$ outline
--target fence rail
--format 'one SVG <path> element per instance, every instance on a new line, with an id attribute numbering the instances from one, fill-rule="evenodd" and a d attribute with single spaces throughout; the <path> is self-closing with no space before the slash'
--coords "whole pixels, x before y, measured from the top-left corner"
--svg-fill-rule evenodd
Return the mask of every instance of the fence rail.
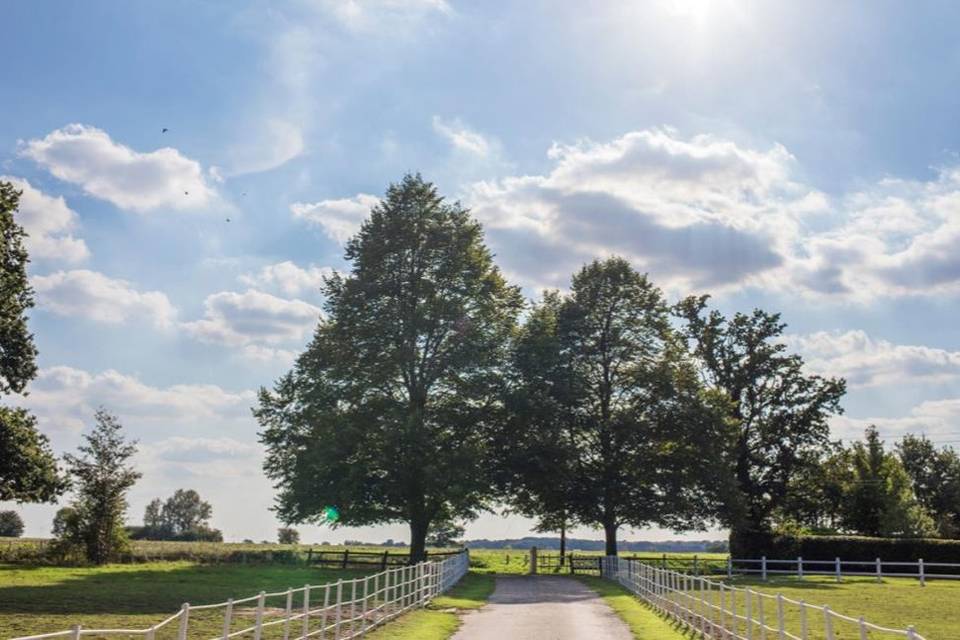
<path id="1" fill-rule="evenodd" d="M 924 640 L 912 626 L 905 629 L 888 628 L 835 612 L 827 606 L 811 605 L 803 601 L 732 586 L 703 577 L 661 568 L 639 561 L 608 557 L 603 560 L 603 577 L 617 582 L 665 615 L 685 626 L 700 638 L 721 638 L 725 640 L 765 640 L 770 637 L 779 640 L 834 640 L 857 637 L 861 640 L 888 640 L 896 638 L 911 640 Z"/>
<path id="2" fill-rule="evenodd" d="M 155 640 L 158 632 L 176 629 L 177 640 L 192 638 L 211 638 L 210 634 L 201 635 L 204 630 L 191 629 L 191 622 L 202 621 L 207 629 L 213 618 L 217 618 L 218 626 L 223 631 L 216 637 L 225 640 L 244 636 L 262 640 L 268 635 L 286 640 L 305 640 L 312 637 L 321 640 L 347 640 L 358 637 L 411 609 L 424 606 L 430 599 L 450 589 L 467 572 L 469 565 L 468 551 L 464 551 L 440 561 L 431 561 L 389 569 L 369 576 L 319 585 L 307 585 L 278 592 L 261 592 L 255 596 L 208 605 L 191 605 L 185 602 L 177 613 L 146 629 L 85 629 L 78 624 L 69 630 L 16 638 L 12 640 L 40 640 L 50 638 L 68 638 L 78 640 L 85 636 L 140 636 L 148 640 Z"/>

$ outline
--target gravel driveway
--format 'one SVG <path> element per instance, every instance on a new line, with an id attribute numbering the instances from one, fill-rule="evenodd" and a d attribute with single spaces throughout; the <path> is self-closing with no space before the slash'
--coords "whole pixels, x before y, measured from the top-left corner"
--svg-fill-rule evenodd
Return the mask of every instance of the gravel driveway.
<path id="1" fill-rule="evenodd" d="M 486 606 L 465 616 L 460 630 L 453 636 L 453 640 L 582 640 L 586 638 L 602 640 L 632 640 L 632 635 L 627 626 L 602 599 L 599 595 L 575 579 L 555 576 L 532 576 L 528 577 L 497 577 L 495 590 Z"/>

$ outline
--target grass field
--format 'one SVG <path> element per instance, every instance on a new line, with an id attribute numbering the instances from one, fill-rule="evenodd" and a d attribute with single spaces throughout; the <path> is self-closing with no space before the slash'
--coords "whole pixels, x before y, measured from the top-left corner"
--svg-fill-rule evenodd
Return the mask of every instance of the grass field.
<path id="1" fill-rule="evenodd" d="M 319 584 L 356 576 L 363 572 L 347 570 L 329 570 L 287 565 L 213 565 L 182 562 L 164 562 L 132 565 L 109 565 L 101 567 L 28 567 L 0 564 L 0 639 L 63 630 L 77 623 L 89 628 L 145 628 L 175 613 L 183 602 L 204 604 L 253 595 L 262 590 L 282 590 L 307 584 Z M 191 630 L 203 631 L 213 637 L 220 633 L 221 611 L 205 617 L 199 614 L 191 620 Z M 160 640 L 175 635 L 175 627 L 169 627 L 157 635 Z"/>
<path id="2" fill-rule="evenodd" d="M 808 577 L 801 580 L 794 578 L 777 578 L 764 583 L 757 580 L 735 579 L 734 584 L 773 594 L 781 593 L 786 597 L 816 605 L 827 605 L 836 612 L 853 617 L 863 616 L 869 622 L 886 627 L 904 629 L 909 625 L 914 625 L 918 633 L 928 640 L 956 640 L 960 635 L 960 580 L 930 580 L 925 587 L 919 586 L 918 581 L 904 578 L 887 578 L 880 584 L 870 578 L 850 577 L 839 583 L 828 577 Z M 835 626 L 837 640 L 860 638 L 855 624 L 839 623 Z M 785 608 L 788 631 L 799 630 L 799 615 L 793 607 Z M 824 638 L 822 621 L 810 619 L 811 638 Z M 896 637 L 891 635 L 871 634 L 871 640 Z M 769 607 L 767 619 L 773 619 L 775 608 Z"/>

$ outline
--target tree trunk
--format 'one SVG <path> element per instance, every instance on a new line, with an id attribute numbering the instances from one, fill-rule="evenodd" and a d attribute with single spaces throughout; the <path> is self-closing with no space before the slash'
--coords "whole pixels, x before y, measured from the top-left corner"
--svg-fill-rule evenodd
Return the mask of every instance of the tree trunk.
<path id="1" fill-rule="evenodd" d="M 414 518 L 409 522 L 411 539 L 410 546 L 410 562 L 413 564 L 423 561 L 426 557 L 425 553 L 426 549 L 426 539 L 429 522 L 424 518 Z"/>
<path id="2" fill-rule="evenodd" d="M 565 520 L 561 521 L 560 532 L 560 566 L 563 567 L 564 565 L 564 560 L 566 549 L 566 524 Z"/>
<path id="3" fill-rule="evenodd" d="M 617 547 L 617 533 L 618 525 L 610 522 L 604 522 L 605 540 L 605 556 L 616 556 L 618 552 Z"/>

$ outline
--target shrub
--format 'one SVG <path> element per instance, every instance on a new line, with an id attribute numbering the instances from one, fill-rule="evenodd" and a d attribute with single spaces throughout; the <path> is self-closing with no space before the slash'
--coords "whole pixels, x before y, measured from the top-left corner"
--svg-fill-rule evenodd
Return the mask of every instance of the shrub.
<path id="1" fill-rule="evenodd" d="M 763 539 L 755 538 L 752 545 L 742 544 L 749 541 L 737 540 L 740 544 L 730 550 L 734 558 L 755 559 L 765 556 L 769 559 L 795 559 L 799 557 L 812 560 L 830 560 L 837 558 L 848 561 L 864 561 L 871 562 L 878 558 L 889 561 L 915 562 L 922 558 L 925 562 L 960 563 L 960 540 L 925 538 L 884 538 L 836 535 L 826 536 L 802 536 L 774 535 L 763 544 Z"/>
<path id="2" fill-rule="evenodd" d="M 0 537 L 20 537 L 24 529 L 24 524 L 22 519 L 16 511 L 0 511 Z"/>

